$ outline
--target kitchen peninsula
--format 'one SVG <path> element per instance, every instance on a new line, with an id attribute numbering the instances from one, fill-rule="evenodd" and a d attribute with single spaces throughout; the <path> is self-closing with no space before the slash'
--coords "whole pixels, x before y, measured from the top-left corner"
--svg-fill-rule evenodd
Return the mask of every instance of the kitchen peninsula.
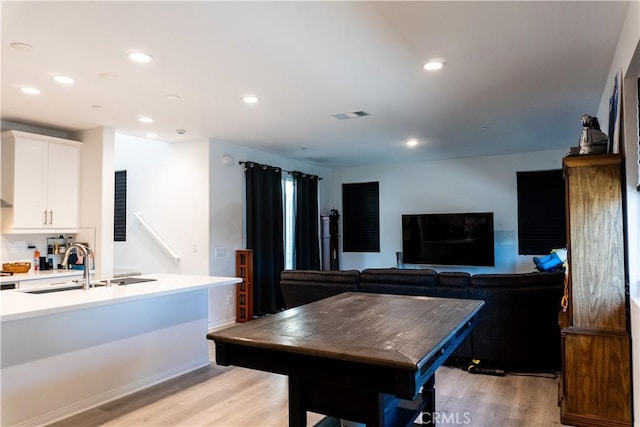
<path id="1" fill-rule="evenodd" d="M 30 424 L 39 425 L 52 422 L 206 365 L 210 363 L 206 337 L 208 325 L 208 288 L 239 283 L 237 278 L 163 274 L 138 276 L 154 281 L 125 285 L 36 294 L 14 290 L 0 293 L 1 380 L 2 402 L 0 425 Z"/>

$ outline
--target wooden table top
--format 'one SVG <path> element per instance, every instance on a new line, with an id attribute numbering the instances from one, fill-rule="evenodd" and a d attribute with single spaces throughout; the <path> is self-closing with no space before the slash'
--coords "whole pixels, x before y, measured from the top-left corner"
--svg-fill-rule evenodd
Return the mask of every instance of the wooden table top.
<path id="1" fill-rule="evenodd" d="M 437 352 L 442 343 L 448 341 L 456 331 L 469 322 L 485 303 L 477 300 L 361 293 L 344 293 L 329 298 L 264 317 L 220 331 L 208 334 L 207 338 L 219 343 L 225 343 L 327 358 L 416 371 Z"/>

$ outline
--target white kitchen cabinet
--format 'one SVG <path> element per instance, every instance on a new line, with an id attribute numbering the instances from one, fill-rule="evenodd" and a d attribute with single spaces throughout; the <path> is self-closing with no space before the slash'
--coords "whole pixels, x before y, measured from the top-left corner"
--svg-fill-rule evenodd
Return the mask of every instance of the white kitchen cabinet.
<path id="1" fill-rule="evenodd" d="M 12 205 L 9 209 L 4 207 L 2 217 L 2 227 L 4 232 L 15 233 L 61 232 L 78 232 L 78 205 L 80 166 L 80 142 L 16 131 L 2 132 L 2 199 Z"/>

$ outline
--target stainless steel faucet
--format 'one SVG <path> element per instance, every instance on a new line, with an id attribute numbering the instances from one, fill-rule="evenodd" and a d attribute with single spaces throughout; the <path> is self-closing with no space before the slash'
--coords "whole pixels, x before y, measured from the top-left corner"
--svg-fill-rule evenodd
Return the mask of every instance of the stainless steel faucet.
<path id="1" fill-rule="evenodd" d="M 76 252 L 82 252 L 84 269 L 83 276 L 84 281 L 83 286 L 84 291 L 90 289 L 90 258 L 93 257 L 93 253 L 91 249 L 83 244 L 77 243 L 72 243 L 67 249 L 64 256 L 62 263 L 63 266 L 67 266 L 69 257 L 71 252 L 71 249 L 76 248 Z"/>

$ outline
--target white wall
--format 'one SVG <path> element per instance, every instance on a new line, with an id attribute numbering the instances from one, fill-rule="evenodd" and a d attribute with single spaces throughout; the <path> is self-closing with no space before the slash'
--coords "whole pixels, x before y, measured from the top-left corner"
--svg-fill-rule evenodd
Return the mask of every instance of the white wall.
<path id="1" fill-rule="evenodd" d="M 621 70 L 623 78 L 623 132 L 623 150 L 625 158 L 626 184 L 626 218 L 627 232 L 626 237 L 628 261 L 627 268 L 630 296 L 635 297 L 631 302 L 631 323 L 633 390 L 634 426 L 640 426 L 640 420 L 638 414 L 640 410 L 640 322 L 638 300 L 640 293 L 640 194 L 635 189 L 639 183 L 638 170 L 639 130 L 637 96 L 637 80 L 640 76 L 640 1 L 631 1 L 626 18 L 602 96 L 598 114 L 602 128 L 608 129 L 608 119 L 609 99 L 615 74 Z"/>
<path id="2" fill-rule="evenodd" d="M 332 173 L 330 169 L 308 163 L 297 161 L 246 147 L 216 140 L 211 140 L 209 153 L 210 157 L 210 203 L 209 207 L 210 229 L 209 249 L 210 255 L 209 274 L 221 276 L 235 276 L 235 250 L 246 248 L 246 239 L 243 233 L 244 201 L 244 173 L 239 161 L 252 161 L 282 168 L 286 170 L 296 170 L 317 175 L 322 178 L 319 188 L 320 198 L 320 213 L 327 212 L 331 207 L 329 194 L 332 189 Z M 235 287 L 211 289 L 212 294 L 210 310 L 217 313 L 226 312 L 228 321 L 235 319 Z M 223 163 L 223 156 L 227 156 L 230 164 Z M 216 257 L 216 248 L 219 255 L 221 251 L 226 255 Z"/>
<path id="3" fill-rule="evenodd" d="M 517 256 L 517 218 L 516 171 L 560 169 L 562 158 L 575 141 L 567 141 L 567 150 L 559 150 L 509 155 L 480 157 L 408 164 L 341 168 L 334 171 L 334 203 L 341 212 L 341 184 L 348 183 L 378 181 L 380 188 L 380 241 L 381 251 L 377 253 L 341 253 L 340 269 L 361 269 L 375 267 L 396 267 L 396 252 L 402 251 L 401 228 L 401 215 L 407 213 L 482 212 L 494 212 L 496 267 L 453 267 L 429 266 L 439 271 L 496 272 L 525 272 L 535 270 L 531 257 Z"/>
<path id="4" fill-rule="evenodd" d="M 81 153 L 79 205 L 79 232 L 76 237 L 78 242 L 87 242 L 93 248 L 95 261 L 95 277 L 99 279 L 113 277 L 113 215 L 114 181 L 113 167 L 114 163 L 114 129 L 101 127 L 75 133 L 73 138 L 83 142 Z"/>
<path id="5" fill-rule="evenodd" d="M 321 200 L 328 200 L 331 186 L 331 170 L 221 141 L 196 141 L 171 144 L 117 134 L 115 148 L 115 170 L 127 170 L 127 242 L 114 242 L 114 271 L 150 273 L 159 272 L 212 275 L 217 276 L 235 276 L 235 250 L 244 248 L 243 224 L 244 188 L 243 168 L 238 164 L 238 160 L 248 160 L 281 167 L 287 170 L 298 170 L 319 175 L 323 178 L 320 185 Z M 235 286 L 210 289 L 209 313 L 209 326 L 213 328 L 235 320 Z M 140 226 L 133 216 L 133 212 L 138 212 L 181 258 L 179 262 L 173 262 Z M 234 158 L 228 166 L 222 162 L 223 154 Z M 321 204 L 321 211 L 327 211 L 331 206 Z"/>
<path id="6" fill-rule="evenodd" d="M 252 161 L 278 167 L 291 171 L 296 170 L 320 176 L 322 179 L 319 186 L 320 200 L 320 213 L 327 212 L 331 207 L 330 191 L 332 190 L 332 170 L 327 168 L 286 158 L 250 148 L 221 141 L 212 140 L 210 144 L 210 213 L 211 227 L 210 250 L 211 256 L 210 273 L 214 275 L 235 275 L 235 269 L 234 250 L 245 248 L 245 237 L 243 233 L 244 189 L 244 167 L 239 165 L 239 161 Z M 226 250 L 227 255 L 223 257 L 215 257 L 215 248 Z M 223 163 L 223 156 L 227 156 L 231 163 L 227 165 Z"/>
<path id="7" fill-rule="evenodd" d="M 115 170 L 127 170 L 127 242 L 114 242 L 114 268 L 116 272 L 208 274 L 208 202 L 208 145 L 206 141 L 197 141 L 172 144 L 117 134 L 115 148 Z M 141 214 L 144 219 L 180 258 L 177 262 L 172 259 L 132 215 L 137 212 Z"/>

